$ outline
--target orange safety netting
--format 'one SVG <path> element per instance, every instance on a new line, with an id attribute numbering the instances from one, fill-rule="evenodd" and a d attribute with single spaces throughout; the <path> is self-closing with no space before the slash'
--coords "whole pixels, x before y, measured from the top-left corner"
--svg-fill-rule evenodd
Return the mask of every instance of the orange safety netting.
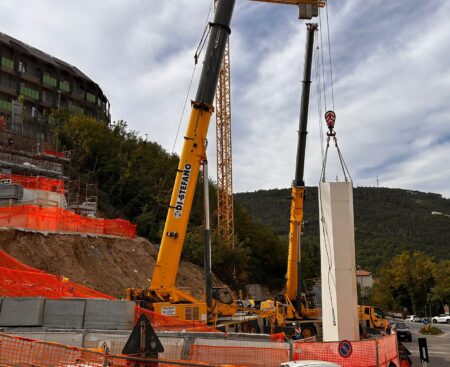
<path id="1" fill-rule="evenodd" d="M 160 314 L 140 307 L 136 307 L 135 318 L 135 324 L 141 315 L 141 314 L 145 314 L 149 320 L 153 328 L 158 331 L 178 331 L 201 332 L 221 332 L 216 329 L 212 327 L 197 321 L 188 321 Z"/>
<path id="2" fill-rule="evenodd" d="M 190 349 L 190 358 L 211 364 L 222 363 L 230 365 L 235 365 L 255 367 L 265 366 L 266 367 L 279 367 L 281 363 L 289 361 L 289 352 L 288 348 L 277 348 L 275 342 L 273 348 L 269 347 L 246 346 L 242 341 L 240 346 L 201 345 L 193 345 Z"/>
<path id="3" fill-rule="evenodd" d="M 35 297 L 40 296 L 54 299 L 69 298 L 93 298 L 116 299 L 116 298 L 71 281 L 64 277 L 50 274 L 44 272 L 30 267 L 15 259 L 4 252 L 0 250 L 0 296 L 7 297 Z M 155 312 L 138 307 L 136 307 L 135 316 L 135 322 L 139 318 L 142 313 L 146 314 L 155 330 L 162 331 L 190 331 L 215 332 L 217 330 L 199 322 L 193 321 L 187 321 L 159 314 Z"/>
<path id="4" fill-rule="evenodd" d="M 16 183 L 22 185 L 25 189 L 41 190 L 55 192 L 62 194 L 64 194 L 64 184 L 63 180 L 44 177 L 38 176 L 25 176 L 13 174 L 0 174 L 0 180 L 10 179 L 12 183 Z"/>
<path id="5" fill-rule="evenodd" d="M 344 357 L 339 354 L 339 342 L 324 342 L 320 343 L 314 342 L 298 342 L 294 343 L 293 360 L 321 360 L 338 364 L 347 367 L 388 367 L 391 360 L 399 365 L 398 354 L 397 335 L 389 335 L 377 339 L 356 341 L 350 342 L 351 346 L 351 352 L 348 357 Z"/>
<path id="6" fill-rule="evenodd" d="M 76 232 L 99 235 L 111 235 L 131 238 L 135 238 L 136 234 L 136 226 L 128 221 L 121 219 L 106 219 L 85 217 L 61 208 L 51 207 L 43 207 L 32 205 L 21 205 L 23 206 L 0 207 L 0 227 L 9 227 L 51 232 Z"/>
<path id="7" fill-rule="evenodd" d="M 180 360 L 174 361 L 158 359 L 159 360 L 144 360 L 139 358 L 122 355 L 110 355 L 91 350 L 54 343 L 29 339 L 0 333 L 0 365 L 9 367 L 26 366 L 46 367 L 49 366 L 61 366 L 70 367 L 74 366 L 93 367 L 144 367 L 167 366 L 212 366 L 201 362 L 193 361 L 184 361 Z M 214 364 L 214 366 L 220 366 L 223 364 Z"/>

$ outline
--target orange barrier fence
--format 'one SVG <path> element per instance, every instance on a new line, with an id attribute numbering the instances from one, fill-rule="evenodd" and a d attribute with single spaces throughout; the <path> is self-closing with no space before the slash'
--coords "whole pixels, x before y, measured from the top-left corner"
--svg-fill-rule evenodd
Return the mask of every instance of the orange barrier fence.
<path id="1" fill-rule="evenodd" d="M 49 178 L 45 177 L 37 176 L 25 176 L 13 174 L 0 174 L 0 180 L 10 179 L 12 183 L 16 183 L 22 185 L 25 189 L 42 190 L 49 191 L 64 194 L 64 184 L 63 180 Z"/>
<path id="2" fill-rule="evenodd" d="M 320 343 L 302 342 L 298 342 L 294 343 L 293 360 L 321 360 L 329 362 L 333 362 L 342 366 L 349 367 L 388 367 L 390 362 L 392 361 L 399 365 L 398 354 L 397 335 L 389 335 L 381 338 L 371 340 L 355 341 L 350 342 L 351 348 L 346 351 L 347 356 L 343 357 L 339 352 L 339 342 L 324 342 Z"/>
<path id="3" fill-rule="evenodd" d="M 197 321 L 188 321 L 160 314 L 140 307 L 136 307 L 135 320 L 135 324 L 141 315 L 141 314 L 145 314 L 149 320 L 153 328 L 158 331 L 178 331 L 201 332 L 221 332 L 216 329 L 212 327 Z"/>
<path id="4" fill-rule="evenodd" d="M 44 272 L 30 267 L 13 258 L 4 252 L 0 250 L 0 296 L 7 297 L 35 297 L 40 296 L 54 299 L 67 298 L 93 298 L 116 299 L 111 296 L 71 281 L 64 277 L 50 274 Z M 182 320 L 160 314 L 136 306 L 135 321 L 144 313 L 150 320 L 155 330 L 160 331 L 184 331 L 207 332 L 217 332 L 217 330 L 199 322 Z"/>
<path id="5" fill-rule="evenodd" d="M 26 366 L 44 367 L 57 366 L 61 366 L 70 367 L 74 366 L 93 367 L 133 367 L 168 366 L 221 366 L 221 364 L 206 364 L 201 362 L 191 361 L 173 361 L 158 359 L 157 361 L 147 360 L 119 355 L 111 355 L 85 349 L 67 346 L 59 344 L 28 339 L 0 333 L 0 365 L 9 367 Z"/>
<path id="6" fill-rule="evenodd" d="M 121 219 L 106 219 L 85 217 L 61 208 L 53 207 L 41 207 L 33 205 L 22 205 L 24 206 L 0 207 L 0 227 L 10 227 L 52 232 L 76 232 L 99 235 L 111 235 L 131 238 L 135 238 L 136 234 L 136 226 L 128 221 Z"/>

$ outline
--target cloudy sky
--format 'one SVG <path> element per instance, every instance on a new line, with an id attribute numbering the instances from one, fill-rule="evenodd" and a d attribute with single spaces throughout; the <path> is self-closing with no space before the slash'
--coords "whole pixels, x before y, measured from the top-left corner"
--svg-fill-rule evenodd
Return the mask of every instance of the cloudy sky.
<path id="1" fill-rule="evenodd" d="M 337 131 L 341 149 L 356 186 L 375 186 L 378 178 L 380 186 L 435 192 L 450 198 L 450 52 L 448 47 L 450 36 L 450 1 L 384 0 L 329 0 L 328 11 Z M 207 20 L 211 0 L 75 0 L 21 0 L 2 0 L 0 4 L 0 31 L 75 65 L 99 84 L 110 101 L 113 120 L 125 119 L 131 128 L 172 151 L 194 64 L 193 56 Z M 243 0 L 237 0 L 232 26 L 231 47 L 232 73 L 233 176 L 235 192 L 288 187 L 294 177 L 300 94 L 304 56 L 305 22 L 297 19 L 297 10 L 294 6 L 266 4 Z M 323 84 L 313 77 L 306 168 L 306 185 L 317 185 L 320 176 L 321 148 L 317 86 Z M 321 98 L 322 111 L 333 108 L 331 97 L 326 12 L 321 17 L 323 50 L 316 50 L 318 56 L 324 55 L 326 96 Z M 331 150 L 327 178 L 334 181 L 340 173 L 335 151 Z M 212 120 L 209 137 L 209 158 L 215 162 L 215 124 Z M 187 108 L 175 149 L 179 153 L 189 113 Z M 200 67 L 197 68 L 189 98 L 194 98 Z"/>

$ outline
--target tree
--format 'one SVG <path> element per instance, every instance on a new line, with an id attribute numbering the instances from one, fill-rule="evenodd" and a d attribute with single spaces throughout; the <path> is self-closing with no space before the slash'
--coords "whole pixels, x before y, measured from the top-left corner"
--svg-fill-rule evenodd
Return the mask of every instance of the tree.
<path id="1" fill-rule="evenodd" d="M 435 284 L 431 291 L 431 301 L 439 302 L 441 307 L 442 306 L 450 303 L 450 260 L 442 260 L 435 268 L 434 276 L 435 280 Z"/>
<path id="2" fill-rule="evenodd" d="M 374 286 L 373 295 L 375 303 L 381 305 L 385 308 L 393 310 L 400 310 L 406 306 L 412 313 L 417 314 L 419 309 L 421 310 L 427 301 L 427 297 L 434 284 L 435 265 L 429 256 L 421 252 L 413 252 L 403 251 L 401 254 L 395 257 L 384 267 L 380 270 L 378 279 Z"/>

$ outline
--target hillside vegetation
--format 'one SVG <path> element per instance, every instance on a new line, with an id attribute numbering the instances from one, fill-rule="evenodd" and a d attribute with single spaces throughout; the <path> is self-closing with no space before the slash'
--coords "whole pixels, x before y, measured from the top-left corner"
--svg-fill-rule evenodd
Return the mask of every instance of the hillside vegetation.
<path id="1" fill-rule="evenodd" d="M 450 218 L 430 215 L 433 210 L 450 214 L 450 201 L 437 194 L 397 189 L 359 187 L 354 189 L 355 235 L 356 243 L 356 261 L 358 265 L 371 271 L 375 271 L 388 260 L 404 250 L 422 251 L 436 260 L 445 259 L 450 259 Z M 290 189 L 275 189 L 236 194 L 236 201 L 247 209 L 254 219 L 273 228 L 277 235 L 287 241 L 289 228 Z M 308 268 L 308 276 L 319 276 L 319 224 L 317 187 L 308 187 L 305 202 L 305 219 L 306 223 L 303 240 L 304 260 Z"/>
<path id="2" fill-rule="evenodd" d="M 129 130 L 125 122 L 121 121 L 107 125 L 84 116 L 68 115 L 60 118 L 63 122 L 58 135 L 60 139 L 60 147 L 72 151 L 72 165 L 74 174 L 88 176 L 93 180 L 97 180 L 99 188 L 99 208 L 101 213 L 108 217 L 122 217 L 128 219 L 137 225 L 138 234 L 148 239 L 155 244 L 160 243 L 179 158 L 174 154 L 167 153 L 159 144 L 140 137 L 137 132 Z M 216 187 L 210 182 L 213 272 L 226 283 L 236 288 L 245 283 L 260 283 L 277 288 L 283 285 L 286 265 L 287 246 L 270 228 L 254 220 L 244 209 L 237 205 L 235 215 L 235 248 L 229 248 L 218 240 L 216 226 L 217 220 Z M 198 265 L 203 265 L 203 220 L 202 182 L 198 183 L 183 252 L 183 257 Z"/>

